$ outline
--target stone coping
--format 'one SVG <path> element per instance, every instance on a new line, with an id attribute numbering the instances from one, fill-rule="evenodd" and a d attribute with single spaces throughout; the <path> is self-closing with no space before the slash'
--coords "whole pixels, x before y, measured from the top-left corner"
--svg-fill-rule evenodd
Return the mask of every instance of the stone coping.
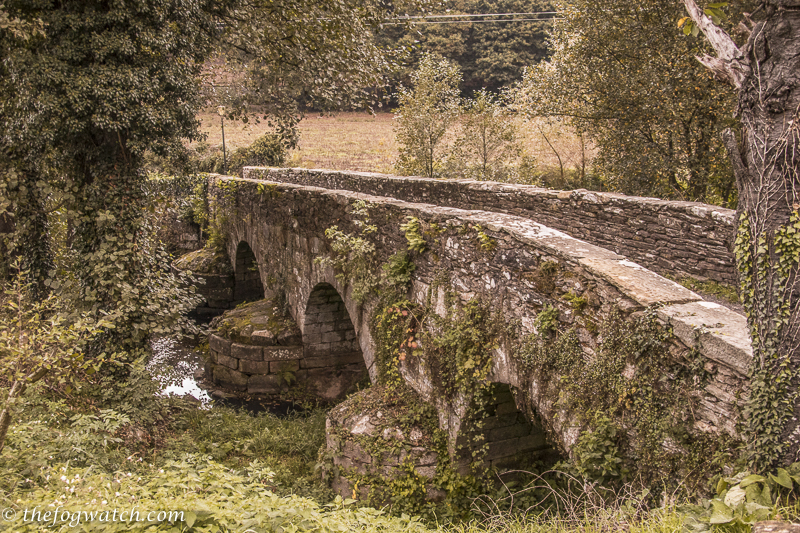
<path id="1" fill-rule="evenodd" d="M 412 216 L 416 213 L 452 220 L 465 224 L 477 224 L 497 232 L 503 232 L 517 242 L 531 245 L 563 260 L 577 264 L 616 287 L 630 299 L 645 307 L 659 306 L 661 319 L 673 326 L 676 335 L 691 346 L 698 346 L 707 357 L 731 368 L 744 376 L 753 354 L 745 317 L 716 304 L 707 303 L 697 294 L 616 253 L 580 240 L 526 218 L 502 213 L 477 210 L 468 210 L 422 203 L 413 203 L 390 197 L 383 197 L 343 190 L 336 190 L 257 179 L 228 177 L 213 175 L 211 179 L 256 183 L 270 183 L 280 191 L 329 196 L 342 205 L 357 200 L 392 206 Z M 702 316 L 701 320 L 694 320 L 695 316 Z M 396 178 L 410 180 L 423 178 Z M 718 349 L 707 349 L 713 345 Z"/>
<path id="2" fill-rule="evenodd" d="M 735 227 L 735 211 L 696 202 L 674 201 L 579 189 L 571 191 L 552 190 L 529 185 L 467 180 L 444 180 L 419 177 L 406 177 L 364 172 L 311 169 L 246 167 L 243 172 L 245 178 L 264 179 L 271 181 L 390 197 L 410 202 L 419 202 L 462 209 L 500 212 L 531 219 L 602 247 L 619 253 L 657 271 L 679 276 L 688 276 L 731 284 L 736 284 L 735 261 L 730 249 Z"/>
<path id="3" fill-rule="evenodd" d="M 277 182 L 257 175 L 264 172 L 275 173 L 297 172 L 312 176 L 318 180 L 332 177 L 349 178 L 351 184 L 339 190 L 348 190 L 354 192 L 366 192 L 356 189 L 364 186 L 354 179 L 364 182 L 376 182 L 418 184 L 441 187 L 451 186 L 460 189 L 491 192 L 506 196 L 516 196 L 519 202 L 524 204 L 524 196 L 544 196 L 554 199 L 578 198 L 589 203 L 602 204 L 624 202 L 639 205 L 646 204 L 654 208 L 663 207 L 680 210 L 691 216 L 712 219 L 722 225 L 733 227 L 736 211 L 721 207 L 697 202 L 666 200 L 650 197 L 631 196 L 618 193 L 589 191 L 585 189 L 567 190 L 548 189 L 532 185 L 461 179 L 438 179 L 416 176 L 405 176 L 359 171 L 342 171 L 338 170 L 277 167 L 244 167 L 243 172 L 246 179 L 253 179 Z"/>

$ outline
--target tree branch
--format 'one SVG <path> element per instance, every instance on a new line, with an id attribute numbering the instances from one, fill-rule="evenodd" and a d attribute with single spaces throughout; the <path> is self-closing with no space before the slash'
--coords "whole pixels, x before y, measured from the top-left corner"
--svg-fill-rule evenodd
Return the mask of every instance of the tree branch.
<path id="1" fill-rule="evenodd" d="M 728 34 L 716 25 L 712 21 L 698 6 L 695 0 L 684 0 L 684 4 L 690 16 L 694 22 L 701 29 L 717 55 L 716 59 L 710 56 L 697 57 L 698 61 L 712 71 L 716 76 L 729 82 L 737 89 L 741 88 L 743 80 L 748 69 L 743 62 L 743 54 Z"/>

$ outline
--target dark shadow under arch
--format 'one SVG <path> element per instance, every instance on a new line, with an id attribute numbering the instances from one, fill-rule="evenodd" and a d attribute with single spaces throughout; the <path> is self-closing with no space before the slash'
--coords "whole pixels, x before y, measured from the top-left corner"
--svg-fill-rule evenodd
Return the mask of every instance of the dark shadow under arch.
<path id="1" fill-rule="evenodd" d="M 545 430 L 536 418 L 532 421 L 518 408 L 513 388 L 505 383 L 492 383 L 484 398 L 485 410 L 478 416 L 468 421 L 464 426 L 465 431 L 456 444 L 460 448 L 461 464 L 466 465 L 473 461 L 475 457 L 481 458 L 484 466 L 495 469 L 500 472 L 520 468 L 524 469 L 539 461 L 552 462 L 558 459 L 558 452 L 547 442 Z"/>
<path id="2" fill-rule="evenodd" d="M 304 357 L 301 361 L 301 371 L 306 371 L 308 381 L 319 396 L 330 399 L 340 398 L 357 383 L 367 377 L 367 370 L 356 332 L 343 300 L 336 289 L 328 283 L 320 283 L 314 287 L 307 302 L 303 330 Z"/>
<path id="3" fill-rule="evenodd" d="M 235 262 L 235 278 L 233 307 L 244 302 L 252 302 L 264 299 L 264 289 L 255 255 L 247 242 L 241 241 L 237 246 Z"/>

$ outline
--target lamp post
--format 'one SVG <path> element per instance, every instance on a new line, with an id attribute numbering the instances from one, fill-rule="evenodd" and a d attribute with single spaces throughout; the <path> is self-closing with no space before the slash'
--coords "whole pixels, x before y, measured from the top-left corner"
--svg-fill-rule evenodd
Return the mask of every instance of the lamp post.
<path id="1" fill-rule="evenodd" d="M 223 173 L 227 173 L 227 160 L 225 139 L 224 128 L 224 124 L 225 106 L 218 106 L 218 114 L 220 115 L 221 119 L 222 142 L 223 146 Z"/>

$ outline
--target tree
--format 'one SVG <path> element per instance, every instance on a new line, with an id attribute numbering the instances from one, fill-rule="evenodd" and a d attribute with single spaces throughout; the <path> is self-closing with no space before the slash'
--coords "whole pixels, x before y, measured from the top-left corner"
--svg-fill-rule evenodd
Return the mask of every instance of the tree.
<path id="1" fill-rule="evenodd" d="M 742 124 L 741 139 L 730 128 L 722 134 L 731 159 L 739 192 L 739 225 L 735 249 L 741 284 L 741 296 L 747 314 L 753 346 L 751 391 L 744 417 L 749 457 L 752 464 L 761 468 L 787 464 L 800 460 L 800 316 L 800 164 L 800 0 L 763 0 L 758 7 L 762 20 L 745 29 L 749 35 L 746 44 L 741 47 L 712 20 L 713 11 L 700 9 L 694 0 L 682 0 L 693 22 L 705 36 L 716 54 L 698 56 L 699 62 L 735 89 L 738 95 L 737 112 Z"/>
<path id="2" fill-rule="evenodd" d="M 5 0 L 0 7 L 0 163 L 3 181 L 1 206 L 14 215 L 10 224 L 1 211 L 3 226 L 13 225 L 26 264 L 36 286 L 71 299 L 76 315 L 84 312 L 114 325 L 98 336 L 90 355 L 118 351 L 131 360 L 146 351 L 147 337 L 174 331 L 185 324 L 181 316 L 192 300 L 167 268 L 168 260 L 148 227 L 144 161 L 146 151 L 165 157 L 184 152 L 183 141 L 198 139 L 196 113 L 206 101 L 197 78 L 214 50 L 230 53 L 231 59 L 247 66 L 247 97 L 231 103 L 234 114 L 252 104 L 268 102 L 267 114 L 290 128 L 298 119 L 297 99 L 304 95 L 331 107 L 362 101 L 367 92 L 364 87 L 378 82 L 387 59 L 371 42 L 371 28 L 384 19 L 387 8 L 380 2 L 290 0 L 280 3 L 262 0 Z M 55 268 L 51 242 L 54 223 L 66 225 L 65 263 Z"/>
<path id="3" fill-rule="evenodd" d="M 400 0 L 390 4 L 376 0 L 291 0 L 284 2 L 265 0 L 233 0 L 235 8 L 219 17 L 225 28 L 219 37 L 214 60 L 207 63 L 206 93 L 215 103 L 225 105 L 231 115 L 245 118 L 252 106 L 258 106 L 264 116 L 275 123 L 290 142 L 294 140 L 293 128 L 306 108 L 336 110 L 380 104 L 377 91 L 386 84 L 386 74 L 395 68 L 393 46 L 380 47 L 376 44 L 375 33 L 378 27 L 397 12 L 423 9 L 430 0 Z"/>
<path id="4" fill-rule="evenodd" d="M 508 181 L 511 167 L 522 156 L 516 141 L 516 128 L 509 110 L 503 105 L 499 99 L 487 91 L 482 89 L 465 102 L 464 113 L 462 117 L 459 137 L 455 143 L 456 156 L 463 161 L 465 177 L 483 180 Z"/>
<path id="5" fill-rule="evenodd" d="M 99 368 L 101 361 L 86 359 L 80 348 L 104 327 L 111 324 L 81 317 L 67 324 L 64 316 L 58 312 L 62 303 L 51 294 L 40 301 L 32 299 L 29 291 L 23 290 L 21 277 L 17 277 L 14 282 L 0 292 L 0 368 L 3 376 L 11 385 L 0 412 L 0 452 L 3 448 L 8 430 L 12 421 L 15 404 L 28 387 L 49 376 L 54 376 L 59 383 L 73 384 L 81 373 L 93 373 Z"/>
<path id="6" fill-rule="evenodd" d="M 405 174 L 422 174 L 432 178 L 441 174 L 444 162 L 441 148 L 442 142 L 448 130 L 459 117 L 461 110 L 458 85 L 461 78 L 459 67 L 446 59 L 432 54 L 426 54 L 421 60 L 419 68 L 412 75 L 413 89 L 401 87 L 398 93 L 399 106 L 397 112 L 396 134 L 400 147 L 397 165 L 398 171 Z"/>
<path id="7" fill-rule="evenodd" d="M 43 249 L 28 266 L 37 285 L 56 290 L 71 301 L 76 317 L 86 312 L 100 322 L 113 324 L 97 337 L 89 354 L 98 357 L 118 352 L 130 361 L 146 351 L 145 340 L 153 333 L 170 332 L 184 325 L 180 313 L 191 305 L 191 297 L 179 288 L 179 280 L 164 268 L 164 259 L 149 231 L 144 209 L 146 203 L 141 168 L 144 151 L 150 149 L 162 154 L 182 150 L 181 139 L 197 137 L 195 114 L 200 102 L 196 76 L 212 45 L 217 3 L 181 0 L 110 2 L 100 0 L 55 2 L 46 0 L 32 2 L 11 0 L 4 3 L 8 14 L 21 21 L 41 21 L 43 30 L 25 41 L 6 31 L 1 33 L 3 76 L 0 82 L 2 134 L 0 141 L 6 168 L 16 172 L 3 174 L 12 196 L 17 233 L 30 226 L 28 243 L 47 243 L 52 209 L 63 206 L 67 225 L 71 226 L 69 262 L 64 273 L 54 271 L 51 252 Z"/>
<path id="8" fill-rule="evenodd" d="M 693 58 L 705 46 L 700 38 L 682 36 L 675 25 L 682 14 L 681 7 L 671 0 L 565 0 L 557 3 L 561 19 L 555 23 L 551 38 L 553 50 L 552 58 L 527 71 L 518 94 L 518 107 L 530 116 L 568 117 L 580 131 L 588 133 L 599 150 L 595 163 L 611 188 L 625 193 L 721 203 L 735 206 L 735 190 L 732 172 L 718 132 L 730 125 L 734 99 L 731 91 L 718 85 Z"/>
<path id="9" fill-rule="evenodd" d="M 489 22 L 484 18 L 471 23 L 452 23 L 454 19 L 431 19 L 437 22 L 449 22 L 445 24 L 413 24 L 409 27 L 397 25 L 385 25 L 378 35 L 380 43 L 386 46 L 394 46 L 398 43 L 413 50 L 408 69 L 399 75 L 406 79 L 412 70 L 417 67 L 422 56 L 427 53 L 436 53 L 460 65 L 463 74 L 462 93 L 469 94 L 483 88 L 494 92 L 519 80 L 525 67 L 537 63 L 547 56 L 546 32 L 550 25 L 550 21 Z M 551 2 L 543 0 L 530 1 L 516 0 L 449 0 L 431 9 L 430 14 L 447 15 L 485 13 L 523 13 L 552 10 Z M 534 16 L 517 16 L 516 19 L 532 19 Z"/>

